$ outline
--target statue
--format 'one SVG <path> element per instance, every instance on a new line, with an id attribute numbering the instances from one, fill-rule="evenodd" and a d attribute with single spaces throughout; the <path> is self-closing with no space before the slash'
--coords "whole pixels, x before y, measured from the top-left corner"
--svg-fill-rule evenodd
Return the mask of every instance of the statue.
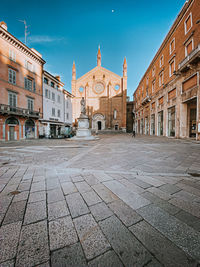
<path id="1" fill-rule="evenodd" d="M 82 97 L 80 104 L 81 102 L 81 115 L 86 115 L 86 109 L 84 97 Z"/>

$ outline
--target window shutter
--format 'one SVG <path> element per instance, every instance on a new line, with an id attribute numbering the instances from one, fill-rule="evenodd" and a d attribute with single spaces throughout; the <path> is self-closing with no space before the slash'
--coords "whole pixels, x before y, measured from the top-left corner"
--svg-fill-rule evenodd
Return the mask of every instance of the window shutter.
<path id="1" fill-rule="evenodd" d="M 16 84 L 16 72 L 14 71 L 12 71 L 13 75 L 13 84 Z"/>
<path id="2" fill-rule="evenodd" d="M 35 92 L 36 91 L 36 87 L 35 80 L 33 82 L 33 91 Z"/>

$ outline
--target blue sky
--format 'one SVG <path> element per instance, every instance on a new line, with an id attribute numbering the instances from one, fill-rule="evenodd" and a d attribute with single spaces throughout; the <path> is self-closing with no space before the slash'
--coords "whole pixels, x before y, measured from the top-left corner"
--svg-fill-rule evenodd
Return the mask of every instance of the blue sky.
<path id="1" fill-rule="evenodd" d="M 162 42 L 183 5 L 186 0 L 167 0 L 163 1 L 159 0 L 142 0 L 138 1 L 132 0 L 59 0 L 36 0 L 31 2 L 23 0 L 11 0 L 9 1 L 1 1 L 0 15 L 0 19 L 6 22 L 8 26 L 8 31 L 24 42 L 24 25 L 17 20 L 26 20 L 29 27 L 28 46 L 33 47 L 41 53 L 46 62 L 45 69 L 53 74 L 57 74 L 61 76 L 67 90 L 71 91 L 71 78 L 73 59 L 75 61 L 78 78 L 96 66 L 96 57 L 99 43 L 101 47 L 102 61 L 102 66 L 122 76 L 122 67 L 124 55 L 127 57 L 128 71 L 128 95 L 131 97 L 144 73 Z"/>

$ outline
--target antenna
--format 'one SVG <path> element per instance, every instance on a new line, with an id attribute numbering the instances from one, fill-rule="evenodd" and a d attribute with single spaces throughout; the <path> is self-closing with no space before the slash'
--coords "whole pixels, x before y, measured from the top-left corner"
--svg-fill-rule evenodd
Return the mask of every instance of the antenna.
<path id="1" fill-rule="evenodd" d="M 29 33 L 28 34 L 27 30 L 29 26 L 27 26 L 26 20 L 17 20 L 19 21 L 23 23 L 24 23 L 25 29 L 24 33 L 25 35 L 25 45 L 27 42 L 27 36 Z"/>

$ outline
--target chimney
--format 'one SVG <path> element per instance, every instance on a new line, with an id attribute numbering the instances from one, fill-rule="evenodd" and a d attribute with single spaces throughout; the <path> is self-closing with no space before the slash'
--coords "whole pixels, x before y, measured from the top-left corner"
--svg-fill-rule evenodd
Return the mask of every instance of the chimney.
<path id="1" fill-rule="evenodd" d="M 56 78 L 56 79 L 60 81 L 61 81 L 61 79 L 59 75 L 54 77 Z"/>
<path id="2" fill-rule="evenodd" d="M 3 21 L 0 22 L 0 27 L 4 28 L 7 32 L 7 24 Z"/>

